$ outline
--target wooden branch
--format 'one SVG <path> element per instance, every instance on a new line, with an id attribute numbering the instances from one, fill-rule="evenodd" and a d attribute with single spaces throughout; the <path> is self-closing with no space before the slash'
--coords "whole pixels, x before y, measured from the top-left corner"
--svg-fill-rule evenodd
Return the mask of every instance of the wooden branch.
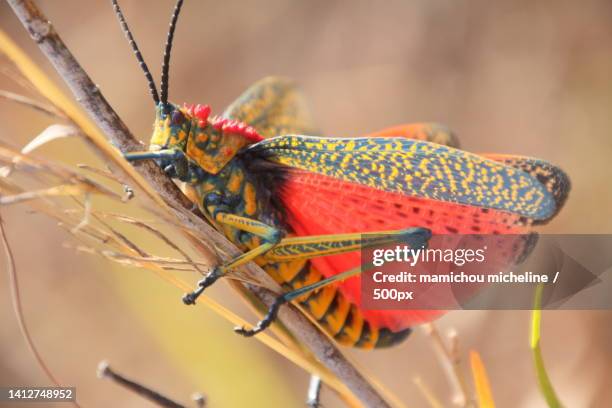
<path id="1" fill-rule="evenodd" d="M 33 0 L 7 0 L 17 17 L 69 87 L 76 99 L 107 136 L 109 140 L 123 152 L 143 149 L 140 144 L 109 104 L 66 46 L 50 22 L 40 11 Z M 304 316 L 293 306 L 281 308 L 279 318 L 312 353 L 325 366 L 341 380 L 366 407 L 389 407 L 380 394 L 350 362 L 345 358 L 335 344 L 323 334 Z M 231 256 L 239 253 L 238 249 L 223 236 L 203 220 L 193 215 L 190 210 L 192 205 L 176 186 L 154 163 L 144 162 L 136 168 L 142 175 L 169 205 L 178 219 L 190 228 L 204 232 L 212 244 Z M 265 288 L 252 285 L 245 285 L 268 308 L 277 296 Z M 246 268 L 258 280 L 281 291 L 273 279 L 254 263 L 250 263 Z"/>

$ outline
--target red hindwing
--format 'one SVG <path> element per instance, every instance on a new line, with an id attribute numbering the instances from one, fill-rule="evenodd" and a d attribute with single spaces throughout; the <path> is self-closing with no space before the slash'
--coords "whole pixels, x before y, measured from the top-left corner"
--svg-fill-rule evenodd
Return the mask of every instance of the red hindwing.
<path id="1" fill-rule="evenodd" d="M 526 232 L 526 227 L 519 216 L 499 211 L 415 197 L 379 190 L 358 184 L 341 181 L 324 175 L 296 170 L 288 170 L 289 175 L 280 192 L 281 199 L 287 212 L 287 221 L 298 236 L 384 231 L 403 229 L 411 227 L 426 227 L 434 234 L 517 234 Z M 413 325 L 430 321 L 444 313 L 436 310 L 419 311 L 409 310 L 363 310 L 364 315 L 372 323 L 396 331 Z M 344 254 L 312 259 L 313 264 L 326 277 L 337 274 L 360 265 L 360 252 Z M 340 284 L 340 289 L 348 299 L 359 305 L 361 277 L 357 276 Z"/>

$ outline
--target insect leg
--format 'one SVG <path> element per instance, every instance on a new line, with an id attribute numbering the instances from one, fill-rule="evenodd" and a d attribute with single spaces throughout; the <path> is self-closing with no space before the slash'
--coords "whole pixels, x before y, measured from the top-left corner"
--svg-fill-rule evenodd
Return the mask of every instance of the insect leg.
<path id="1" fill-rule="evenodd" d="M 226 273 L 230 270 L 245 264 L 254 259 L 266 253 L 281 241 L 282 235 L 281 231 L 273 227 L 259 221 L 244 217 L 239 216 L 232 214 L 219 212 L 215 214 L 215 221 L 220 223 L 258 236 L 265 240 L 266 242 L 255 248 L 238 256 L 227 263 L 213 268 L 203 279 L 199 281 L 195 290 L 183 296 L 183 302 L 188 305 L 194 304 L 196 300 L 203 292 L 206 288 L 210 286 Z"/>
<path id="2" fill-rule="evenodd" d="M 291 237 L 283 239 L 264 255 L 266 260 L 274 262 L 280 262 L 298 259 L 307 259 L 356 251 L 366 248 L 389 244 L 395 242 L 404 242 L 418 248 L 422 245 L 426 245 L 432 233 L 426 228 L 407 228 L 409 229 L 363 233 L 353 233 Z"/>
<path id="3" fill-rule="evenodd" d="M 362 234 L 344 234 L 286 238 L 281 241 L 265 254 L 264 258 L 271 261 L 280 262 L 303 258 L 308 259 L 360 250 L 364 248 L 378 246 L 396 242 L 404 242 L 415 248 L 425 247 L 432 233 L 425 228 L 410 228 L 405 230 L 371 233 L 372 237 L 364 238 Z M 266 329 L 275 319 L 281 306 L 305 294 L 336 282 L 341 281 L 361 273 L 361 266 L 360 266 L 281 295 L 275 300 L 264 317 L 251 329 L 240 327 L 234 328 L 236 332 L 248 338 Z"/>
<path id="4" fill-rule="evenodd" d="M 276 318 L 279 310 L 282 305 L 291 301 L 307 293 L 321 288 L 335 282 L 343 280 L 361 273 L 361 267 L 357 267 L 344 272 L 319 281 L 313 284 L 305 286 L 293 291 L 278 296 L 269 308 L 266 314 L 251 330 L 244 327 L 238 327 L 234 328 L 235 332 L 246 337 L 250 337 L 264 330 L 272 324 Z"/>
<path id="5" fill-rule="evenodd" d="M 203 279 L 199 281 L 197 285 L 198 287 L 192 292 L 185 294 L 182 299 L 186 305 L 190 305 L 195 304 L 196 299 L 203 293 L 203 291 L 214 283 L 228 271 L 244 264 L 254 259 L 268 251 L 274 246 L 274 243 L 265 243 L 250 251 L 243 254 L 226 264 L 214 267 Z"/>

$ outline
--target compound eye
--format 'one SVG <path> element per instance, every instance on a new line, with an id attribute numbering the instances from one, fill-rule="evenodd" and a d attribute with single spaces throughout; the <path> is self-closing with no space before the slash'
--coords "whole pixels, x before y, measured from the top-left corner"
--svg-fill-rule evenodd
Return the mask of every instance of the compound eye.
<path id="1" fill-rule="evenodd" d="M 171 121 L 172 124 L 175 125 L 182 125 L 185 119 L 184 115 L 180 112 L 180 111 L 176 110 L 172 112 Z"/>

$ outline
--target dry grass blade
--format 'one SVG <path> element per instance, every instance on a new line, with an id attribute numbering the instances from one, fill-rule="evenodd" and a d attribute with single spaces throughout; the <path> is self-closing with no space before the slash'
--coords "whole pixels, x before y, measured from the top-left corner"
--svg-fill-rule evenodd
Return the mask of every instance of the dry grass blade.
<path id="1" fill-rule="evenodd" d="M 41 103 L 27 97 L 18 94 L 3 90 L 0 90 L 0 98 L 1 98 L 20 104 L 28 107 L 48 115 L 57 118 L 65 118 L 65 116 L 53 106 Z"/>
<path id="2" fill-rule="evenodd" d="M 0 73 L 7 77 L 13 82 L 25 90 L 34 93 L 38 93 L 37 89 L 33 86 L 34 85 L 25 78 L 16 70 L 10 66 L 0 66 Z"/>
<path id="3" fill-rule="evenodd" d="M 132 256 L 108 250 L 98 251 L 102 256 L 113 259 L 119 262 L 123 262 L 140 266 L 143 266 L 149 263 L 153 263 L 159 266 L 172 266 L 189 265 L 198 266 L 198 263 L 194 264 L 192 262 L 179 259 L 175 259 L 163 258 L 153 256 L 145 257 Z M 204 264 L 199 264 L 201 266 Z"/>
<path id="4" fill-rule="evenodd" d="M 80 186 L 83 194 L 90 193 L 103 195 L 120 201 L 124 201 L 122 197 L 107 187 L 66 167 L 37 158 L 23 154 L 14 150 L 0 142 L 0 161 L 10 162 L 13 166 L 12 170 L 22 170 L 31 174 L 31 179 L 47 184 L 49 179 L 61 180 L 63 184 L 60 186 L 48 187 L 40 191 L 41 196 L 48 195 L 52 196 L 65 195 L 78 195 L 73 193 L 67 186 Z M 6 180 L 10 175 L 10 173 L 5 175 L 0 175 L 0 179 Z M 43 190 L 51 190 L 44 194 Z M 51 189 L 57 188 L 56 192 Z"/>
<path id="5" fill-rule="evenodd" d="M 450 336 L 451 344 L 451 348 L 447 347 L 444 340 L 434 324 L 430 323 L 422 326 L 424 331 L 430 338 L 439 361 L 442 366 L 450 384 L 453 390 L 454 395 L 453 400 L 455 404 L 463 407 L 472 405 L 472 400 L 467 382 L 461 369 L 460 360 L 460 355 L 458 349 L 458 339 L 455 333 Z"/>
<path id="6" fill-rule="evenodd" d="M 162 240 L 164 243 L 172 248 L 183 256 L 187 263 L 191 264 L 198 272 L 203 273 L 203 270 L 199 268 L 204 265 L 207 269 L 212 265 L 208 264 L 203 265 L 195 262 L 192 259 L 188 254 L 165 235 L 160 231 L 154 228 L 149 224 L 123 215 L 117 214 L 107 213 L 103 215 L 112 217 L 120 221 L 130 224 L 134 225 L 151 233 L 155 236 Z"/>
<path id="7" fill-rule="evenodd" d="M 25 155 L 47 143 L 57 139 L 78 135 L 78 130 L 71 126 L 55 124 L 48 127 L 23 148 L 21 150 L 21 154 Z M 11 164 L 3 168 L 0 168 L 0 177 L 8 177 L 13 170 L 15 165 L 20 161 L 20 157 L 16 156 Z"/>
<path id="8" fill-rule="evenodd" d="M 6 205 L 20 203 L 31 200 L 47 197 L 70 196 L 83 195 L 87 191 L 83 185 L 77 185 L 62 185 L 35 191 L 30 191 L 14 195 L 0 197 L 0 205 Z"/>
<path id="9" fill-rule="evenodd" d="M 495 408 L 495 406 L 487 373 L 479 353 L 475 351 L 470 351 L 470 363 L 477 396 L 479 405 L 480 408 Z"/>
<path id="10" fill-rule="evenodd" d="M 120 182 L 113 174 L 109 172 L 89 165 L 83 164 L 77 164 L 77 168 L 82 169 L 83 169 L 92 173 L 98 175 L 107 179 L 115 182 L 120 183 Z"/>
<path id="11" fill-rule="evenodd" d="M 113 174 L 107 171 L 94 167 L 84 164 L 77 164 L 77 168 L 82 169 L 97 175 L 106 179 L 122 185 L 124 194 L 122 198 L 122 201 L 126 202 L 134 198 L 134 193 L 133 189 L 129 186 L 121 183 Z"/>
<path id="12" fill-rule="evenodd" d="M 36 137 L 25 146 L 21 151 L 22 154 L 28 154 L 45 144 L 57 139 L 70 137 L 79 135 L 79 131 L 75 127 L 68 125 L 55 124 L 48 127 Z"/>
<path id="13" fill-rule="evenodd" d="M 423 381 L 420 377 L 416 377 L 413 381 L 419 389 L 427 401 L 431 408 L 443 408 L 443 405 L 433 392 Z"/>

